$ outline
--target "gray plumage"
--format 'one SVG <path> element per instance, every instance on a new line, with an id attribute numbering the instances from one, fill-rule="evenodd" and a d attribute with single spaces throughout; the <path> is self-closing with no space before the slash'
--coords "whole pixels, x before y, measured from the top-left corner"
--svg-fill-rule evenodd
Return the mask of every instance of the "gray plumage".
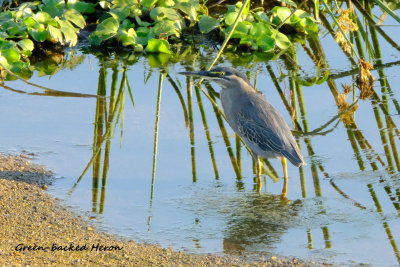
<path id="1" fill-rule="evenodd" d="M 232 128 L 243 140 L 256 156 L 264 158 L 287 158 L 293 165 L 298 166 L 304 164 L 303 157 L 291 132 L 289 127 L 285 121 L 275 108 L 260 93 L 256 92 L 244 74 L 232 68 L 226 67 L 216 67 L 210 71 L 188 72 L 180 73 L 187 75 L 193 75 L 212 79 L 222 87 L 221 96 L 221 101 L 225 115 L 229 124 Z"/>

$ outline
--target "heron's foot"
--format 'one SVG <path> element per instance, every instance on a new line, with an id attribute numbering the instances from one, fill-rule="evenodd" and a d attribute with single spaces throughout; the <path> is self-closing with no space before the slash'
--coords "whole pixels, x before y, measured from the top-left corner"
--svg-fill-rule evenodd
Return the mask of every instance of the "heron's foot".
<path id="1" fill-rule="evenodd" d="M 287 182 L 285 182 L 284 185 L 284 187 L 283 187 L 281 195 L 284 197 L 286 197 L 287 193 Z"/>

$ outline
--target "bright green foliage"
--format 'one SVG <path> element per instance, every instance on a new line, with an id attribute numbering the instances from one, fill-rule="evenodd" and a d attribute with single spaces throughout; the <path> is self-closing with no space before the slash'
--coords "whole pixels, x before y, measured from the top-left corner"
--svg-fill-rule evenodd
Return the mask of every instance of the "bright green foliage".
<path id="1" fill-rule="evenodd" d="M 170 46 L 168 42 L 166 40 L 158 39 L 150 39 L 146 48 L 146 52 L 153 53 L 160 53 L 171 54 L 170 50 Z"/>
<path id="2" fill-rule="evenodd" d="M 165 1 L 149 0 L 138 1 L 136 0 L 109 0 L 100 2 L 100 6 L 109 12 L 107 14 L 113 18 L 108 17 L 98 25 L 98 29 L 90 35 L 90 41 L 92 45 L 99 46 L 106 42 L 111 43 L 116 41 L 124 46 L 128 46 L 139 47 L 134 50 L 139 51 L 143 50 L 143 46 L 148 45 L 149 40 L 156 38 L 162 39 L 167 38 L 180 38 L 182 30 L 186 27 L 185 19 L 190 20 L 192 24 L 198 20 L 198 11 L 200 7 L 198 0 L 163 0 Z M 152 21 L 143 21 L 141 18 L 146 12 Z M 105 28 L 110 28 L 108 33 Z"/>
<path id="3" fill-rule="evenodd" d="M 10 10 L 0 13 L 0 69 L 4 68 L 23 77 L 31 77 L 28 58 L 30 56 L 35 46 L 35 42 L 41 42 L 48 41 L 64 45 L 75 46 L 78 39 L 77 33 L 86 25 L 85 19 L 79 11 L 84 12 L 94 12 L 94 4 L 85 3 L 75 0 L 66 2 L 63 0 L 45 0 L 39 1 L 22 3 L 16 10 L 10 11 Z"/>
<path id="4" fill-rule="evenodd" d="M 291 15 L 292 11 L 286 7 L 274 7 L 272 10 L 271 23 L 277 26 L 281 25 L 283 23 L 289 25 L 295 28 L 299 32 L 304 32 L 307 34 L 318 33 L 318 27 L 314 18 L 308 13 L 302 10 L 296 10 L 293 15 Z M 288 19 L 286 18 L 291 17 Z"/>
<path id="5" fill-rule="evenodd" d="M 230 39 L 239 39 L 239 44 L 246 47 L 263 52 L 271 52 L 277 47 L 281 49 L 286 49 L 291 46 L 291 42 L 287 36 L 276 29 L 284 20 L 286 25 L 287 24 L 294 27 L 298 33 L 302 33 L 309 34 L 318 32 L 318 27 L 311 15 L 301 10 L 296 10 L 293 15 L 291 9 L 284 7 L 275 7 L 272 11 L 272 16 L 270 17 L 263 11 L 252 12 L 248 10 L 245 10 L 243 17 L 239 19 L 237 26 Z M 238 2 L 235 6 L 229 5 L 227 10 L 222 19 L 224 23 L 219 26 L 225 36 L 230 32 L 241 7 L 241 2 Z M 215 21 L 211 21 L 208 17 L 199 26 L 201 32 L 208 32 L 214 29 L 214 25 Z"/>
<path id="6" fill-rule="evenodd" d="M 0 69 L 3 67 L 12 72 L 17 73 L 21 76 L 26 78 L 30 78 L 31 74 L 29 70 L 29 64 L 26 62 L 21 60 L 23 55 L 30 55 L 33 48 L 33 43 L 28 39 L 24 39 L 17 43 L 11 40 L 0 40 L 0 63 L 2 66 Z"/>
<path id="7" fill-rule="evenodd" d="M 102 0 L 95 4 L 85 2 L 77 0 L 42 0 L 22 3 L 16 10 L 0 13 L 0 52 L 1 58 L 0 62 L 4 68 L 17 70 L 29 66 L 27 58 L 31 55 L 36 42 L 48 41 L 59 44 L 73 46 L 77 44 L 79 31 L 85 27 L 86 23 L 85 18 L 82 14 L 94 13 L 95 9 L 101 9 L 104 15 L 100 18 L 96 29 L 89 37 L 90 43 L 94 46 L 119 46 L 130 47 L 136 52 L 158 53 L 165 54 L 161 57 L 163 62 L 168 59 L 171 52 L 169 43 L 175 41 L 179 42 L 183 31 L 190 27 L 198 27 L 203 35 L 217 29 L 221 34 L 226 36 L 230 33 L 242 7 L 242 2 L 238 2 L 234 5 L 227 5 L 227 11 L 219 17 L 208 16 L 207 8 L 197 0 Z M 318 32 L 318 27 L 311 15 L 301 10 L 297 10 L 292 15 L 292 10 L 287 7 L 276 7 L 269 13 L 260 10 L 252 11 L 246 6 L 231 37 L 232 41 L 240 45 L 244 50 L 264 52 L 273 52 L 276 48 L 285 49 L 291 46 L 291 42 L 287 36 L 275 29 L 283 23 L 289 25 L 296 29 L 298 33 L 307 34 Z M 294 7 L 294 2 L 287 0 L 280 1 Z"/>
<path id="8" fill-rule="evenodd" d="M 209 33 L 220 25 L 220 21 L 218 19 L 208 16 L 205 15 L 201 17 L 199 21 L 199 28 L 201 33 Z"/>

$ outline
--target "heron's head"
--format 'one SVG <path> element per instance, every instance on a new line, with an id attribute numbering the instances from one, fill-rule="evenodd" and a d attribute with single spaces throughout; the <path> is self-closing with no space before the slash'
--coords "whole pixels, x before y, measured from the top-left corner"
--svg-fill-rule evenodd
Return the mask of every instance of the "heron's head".
<path id="1" fill-rule="evenodd" d="M 196 77 L 200 77 L 205 79 L 209 79 L 218 83 L 223 88 L 233 88 L 240 85 L 251 85 L 247 78 L 244 74 L 237 70 L 233 68 L 229 67 L 216 67 L 208 71 L 196 71 L 180 72 L 179 74 Z"/>

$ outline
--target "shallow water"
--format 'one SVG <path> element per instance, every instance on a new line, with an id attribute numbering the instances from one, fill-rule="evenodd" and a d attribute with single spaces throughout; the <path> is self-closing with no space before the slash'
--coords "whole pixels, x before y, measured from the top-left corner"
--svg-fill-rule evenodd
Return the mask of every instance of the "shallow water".
<path id="1" fill-rule="evenodd" d="M 155 64 L 156 59 L 140 57 L 135 64 L 127 64 L 114 58 L 105 60 L 77 51 L 70 51 L 69 57 L 82 56 L 85 60 L 73 69 L 64 68 L 50 78 L 34 76 L 30 81 L 56 90 L 98 95 L 104 87 L 107 98 L 59 97 L 22 94 L 6 90 L 0 90 L 0 106 L 2 131 L 0 151 L 13 153 L 26 151 L 35 153 L 37 161 L 46 165 L 55 172 L 58 179 L 48 190 L 97 223 L 101 229 L 137 240 L 150 242 L 198 253 L 208 252 L 234 254 L 279 254 L 335 263 L 354 264 L 363 263 L 378 266 L 394 266 L 400 262 L 398 247 L 400 240 L 400 166 L 396 165 L 400 141 L 398 130 L 400 116 L 395 102 L 400 100 L 400 67 L 397 63 L 383 69 L 393 94 L 387 94 L 390 115 L 385 117 L 379 105 L 371 100 L 359 101 L 352 128 L 337 120 L 323 130 L 325 135 L 297 135 L 307 164 L 300 170 L 292 165 L 288 166 L 289 190 L 286 201 L 280 198 L 282 180 L 275 182 L 266 177 L 261 194 L 256 193 L 251 158 L 243 146 L 238 159 L 236 141 L 231 128 L 224 122 L 233 154 L 240 167 L 241 179 L 235 171 L 213 107 L 204 94 L 200 93 L 211 141 L 208 143 L 199 104 L 194 87 L 188 90 L 186 78 L 176 73 L 188 69 L 198 69 L 208 64 L 216 53 L 202 48 L 200 57 L 191 56 L 179 63 L 167 65 L 170 77 L 165 78 L 159 91 L 160 68 L 148 66 Z M 352 84 L 352 76 L 346 76 L 320 84 L 302 87 L 306 114 L 299 114 L 300 125 L 307 121 L 309 131 L 319 128 L 338 114 L 332 83 L 341 94 L 341 84 Z M 249 69 L 251 83 L 257 78 L 257 87 L 278 110 L 292 127 L 291 117 L 273 84 L 269 69 L 277 76 L 290 73 L 282 58 L 246 65 L 225 57 L 223 65 L 233 65 L 241 70 Z M 352 66 L 327 36 L 322 42 L 331 72 L 338 75 Z M 301 78 L 315 76 L 315 66 L 300 46 L 297 53 Z M 384 63 L 399 61 L 399 53 L 383 42 Z M 5 84 L 10 87 L 28 92 L 44 92 L 16 80 Z M 125 68 L 133 99 L 133 104 L 127 88 L 119 97 L 118 92 Z M 160 108 L 156 154 L 154 152 L 157 98 L 160 91 Z M 113 118 L 110 94 L 113 82 L 116 82 L 116 112 Z M 289 79 L 283 76 L 280 86 L 289 102 Z M 269 160 L 278 175 L 283 176 L 279 160 Z M 372 71 L 376 79 L 375 90 L 382 99 L 382 95 L 377 71 Z M 387 128 L 389 117 L 393 120 L 396 126 Z M 89 169 L 77 183 L 89 162 Z M 112 137 L 103 139 L 103 135 L 113 132 Z M 215 158 L 215 166 L 210 152 L 210 144 Z M 106 131 L 107 117 L 112 122 Z M 351 103 L 353 96 L 350 92 L 347 102 Z M 193 132 L 189 124 L 193 116 Z M 95 144 L 100 144 L 101 150 L 97 151 Z"/>

